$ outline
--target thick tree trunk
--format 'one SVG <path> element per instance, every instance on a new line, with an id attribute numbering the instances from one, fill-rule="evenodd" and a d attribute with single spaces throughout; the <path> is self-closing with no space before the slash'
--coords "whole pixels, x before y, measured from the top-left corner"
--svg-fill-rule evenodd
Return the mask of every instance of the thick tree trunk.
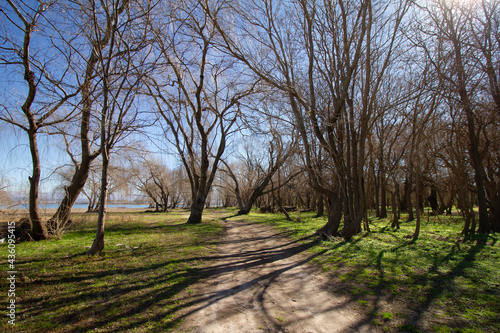
<path id="1" fill-rule="evenodd" d="M 322 228 L 317 231 L 317 234 L 328 237 L 333 236 L 337 236 L 341 221 L 343 212 L 343 202 L 340 197 L 336 196 L 338 197 L 328 198 L 327 203 L 327 208 L 328 220 L 326 224 Z"/>
<path id="2" fill-rule="evenodd" d="M 420 232 L 421 215 L 420 200 L 421 199 L 420 194 L 420 166 L 418 161 L 417 161 L 416 182 L 416 225 L 415 230 L 413 236 L 413 241 L 415 241 L 418 239 Z"/>
<path id="3" fill-rule="evenodd" d="M 437 191 L 435 187 L 436 186 L 432 186 L 430 196 L 428 197 L 429 203 L 433 212 L 433 214 L 438 215 L 440 214 L 440 209 L 437 197 Z"/>
<path id="4" fill-rule="evenodd" d="M 317 201 L 317 212 L 316 217 L 318 218 L 323 216 L 324 214 L 324 199 L 323 195 L 320 194 Z"/>
<path id="5" fill-rule="evenodd" d="M 197 224 L 202 222 L 202 215 L 205 204 L 206 197 L 204 197 L 202 193 L 199 193 L 196 198 L 194 198 L 190 208 L 191 213 L 188 219 L 187 224 Z"/>
<path id="6" fill-rule="evenodd" d="M 248 214 L 251 210 L 252 206 L 254 205 L 256 201 L 262 194 L 266 186 L 268 185 L 271 178 L 274 173 L 274 171 L 272 174 L 268 175 L 258 187 L 254 189 L 249 198 L 238 212 L 237 214 L 240 215 Z"/>
<path id="7" fill-rule="evenodd" d="M 361 215 L 356 217 L 356 219 L 346 221 L 345 219 L 344 221 L 344 225 L 342 229 L 339 233 L 339 235 L 347 239 L 348 239 L 357 234 L 361 232 L 361 223 L 363 216 Z"/>
<path id="8" fill-rule="evenodd" d="M 479 149 L 478 138 L 476 132 L 475 118 L 473 104 L 469 97 L 469 92 L 467 88 L 467 76 L 464 67 L 462 56 L 461 42 L 458 37 L 451 21 L 447 21 L 448 24 L 451 31 L 451 36 L 454 48 L 455 58 L 455 68 L 457 76 L 457 88 L 463 108 L 465 112 L 468 127 L 470 147 L 469 152 L 474 170 L 474 178 L 476 185 L 478 205 L 479 207 L 479 227 L 478 231 L 481 233 L 488 233 L 491 231 L 487 207 L 487 202 L 484 184 L 483 169 L 481 154 Z"/>
<path id="9" fill-rule="evenodd" d="M 487 208 L 487 203 L 485 191 L 484 186 L 483 169 L 477 139 L 475 132 L 475 128 L 472 111 L 470 110 L 466 112 L 469 125 L 470 149 L 469 153 L 473 162 L 473 166 L 475 174 L 475 181 L 476 185 L 477 195 L 479 210 L 479 233 L 489 233 L 491 230 L 490 226 L 488 213 Z"/>
<path id="10" fill-rule="evenodd" d="M 32 160 L 32 176 L 28 178 L 30 182 L 29 205 L 29 215 L 33 226 L 31 235 L 34 240 L 43 240 L 48 238 L 48 232 L 46 224 L 41 218 L 39 212 L 38 198 L 39 192 L 39 186 L 41 171 L 39 154 L 37 144 L 37 137 L 36 129 L 30 129 L 29 134 L 30 149 Z M 30 123 L 30 127 L 36 126 L 33 119 L 33 124 Z"/>
<path id="11" fill-rule="evenodd" d="M 379 197 L 380 189 L 380 171 L 376 172 L 374 166 L 372 166 L 373 179 L 374 185 L 374 195 L 375 203 L 376 217 L 380 217 L 381 212 L 380 211 L 380 195 Z"/>

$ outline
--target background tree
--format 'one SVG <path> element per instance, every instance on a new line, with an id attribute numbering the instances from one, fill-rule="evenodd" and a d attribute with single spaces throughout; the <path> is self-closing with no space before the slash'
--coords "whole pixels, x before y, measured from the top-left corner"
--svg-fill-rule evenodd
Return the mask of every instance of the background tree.
<path id="1" fill-rule="evenodd" d="M 0 175 L 0 205 L 1 209 L 8 208 L 13 202 L 8 192 L 8 185 L 9 183 L 6 178 L 2 175 Z"/>
<path id="2" fill-rule="evenodd" d="M 298 153 L 298 141 L 293 129 L 287 128 L 286 124 L 271 114 L 270 110 L 266 110 L 266 106 L 262 105 L 256 111 L 252 112 L 252 116 L 255 117 L 255 113 L 260 112 L 262 116 L 258 117 L 255 124 L 247 122 L 249 133 L 242 138 L 243 143 L 240 149 L 241 153 L 236 154 L 238 163 L 233 171 L 229 165 L 224 162 L 225 166 L 224 170 L 234 182 L 234 193 L 236 197 L 239 208 L 238 214 L 248 214 L 256 202 L 259 197 L 275 190 L 274 188 L 269 188 L 269 184 L 279 169 L 283 168 L 290 158 Z"/>
<path id="3" fill-rule="evenodd" d="M 181 180 L 158 159 L 152 154 L 147 154 L 134 161 L 129 171 L 130 177 L 136 189 L 145 195 L 152 206 L 154 206 L 156 211 L 166 212 L 169 206 L 173 208 L 179 203 L 180 196 L 178 187 L 176 186 Z"/>
<path id="4" fill-rule="evenodd" d="M 464 111 L 469 138 L 469 152 L 475 175 L 474 177 L 479 209 L 479 232 L 487 233 L 491 230 L 488 213 L 485 188 L 483 160 L 479 146 L 479 140 L 480 136 L 476 122 L 477 113 L 476 100 L 475 96 L 483 96 L 478 89 L 478 84 L 481 80 L 482 75 L 477 69 L 477 49 L 472 45 L 469 17 L 471 13 L 478 13 L 476 5 L 469 3 L 450 2 L 442 0 L 431 1 L 422 8 L 426 15 L 424 20 L 419 20 L 416 26 L 422 37 L 416 36 L 415 42 L 427 56 L 434 69 L 451 93 L 450 97 L 456 99 L 460 104 Z"/>
<path id="5" fill-rule="evenodd" d="M 378 91 L 387 69 L 392 62 L 393 53 L 401 38 L 399 27 L 410 3 L 404 2 L 393 2 L 390 6 L 374 4 L 370 1 L 354 2 L 348 1 L 332 2 L 300 1 L 295 4 L 282 4 L 278 6 L 266 1 L 253 1 L 250 6 L 246 4 L 227 16 L 239 18 L 228 23 L 222 15 L 211 13 L 224 39 L 224 43 L 229 52 L 242 61 L 268 84 L 284 93 L 287 99 L 303 144 L 307 170 L 312 186 L 329 200 L 329 222 L 320 232 L 330 235 L 339 233 L 347 238 L 360 230 L 360 224 L 366 210 L 364 178 L 365 147 L 372 121 L 376 114 L 375 103 Z M 318 143 L 325 152 L 329 166 L 318 171 L 311 147 Z M 343 229 L 338 232 L 342 216 L 344 221 Z M 237 22 L 237 27 L 231 28 L 232 22 Z M 334 175 L 325 175 L 330 171 Z"/>
<path id="6" fill-rule="evenodd" d="M 222 157 L 232 133 L 237 129 L 235 125 L 241 112 L 242 99 L 251 94 L 255 86 L 255 82 L 245 82 L 245 76 L 241 73 L 241 68 L 235 60 L 225 56 L 215 48 L 214 39 L 217 33 L 206 14 L 206 7 L 211 3 L 192 2 L 188 1 L 170 9 L 170 13 L 166 12 L 164 16 L 170 18 L 166 21 L 155 22 L 151 29 L 155 31 L 156 36 L 155 45 L 160 56 L 158 63 L 163 74 L 150 78 L 150 94 L 155 98 L 156 108 L 161 118 L 165 122 L 167 139 L 175 146 L 189 179 L 191 190 L 191 213 L 187 223 L 200 223 L 204 207 Z"/>

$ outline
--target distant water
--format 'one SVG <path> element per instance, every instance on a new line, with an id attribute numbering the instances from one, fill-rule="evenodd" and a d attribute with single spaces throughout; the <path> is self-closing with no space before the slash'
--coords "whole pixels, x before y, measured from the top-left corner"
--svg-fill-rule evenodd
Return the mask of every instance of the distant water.
<path id="1" fill-rule="evenodd" d="M 127 208 L 148 209 L 148 205 L 144 204 L 108 204 L 107 207 L 110 208 Z M 39 207 L 41 209 L 56 209 L 59 207 L 59 203 L 50 203 L 48 204 L 40 204 Z M 19 204 L 12 207 L 10 208 L 24 209 L 28 209 L 30 204 L 26 203 L 21 203 L 23 204 Z M 88 208 L 88 204 L 79 204 L 77 203 L 73 205 L 73 208 L 81 208 L 86 209 Z M 0 208 L 8 208 L 6 207 L 0 206 Z"/>

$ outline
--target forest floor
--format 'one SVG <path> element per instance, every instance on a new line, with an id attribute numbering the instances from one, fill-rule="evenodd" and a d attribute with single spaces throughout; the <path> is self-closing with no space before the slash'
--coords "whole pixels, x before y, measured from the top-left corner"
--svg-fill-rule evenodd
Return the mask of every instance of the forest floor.
<path id="1" fill-rule="evenodd" d="M 309 262 L 319 254 L 311 254 L 306 251 L 317 243 L 315 238 L 294 241 L 269 226 L 238 219 L 227 219 L 224 225 L 225 233 L 217 248 L 217 256 L 213 256 L 210 262 L 205 263 L 210 274 L 198 284 L 192 286 L 185 299 L 194 305 L 182 311 L 183 323 L 177 331 L 184 332 L 349 332 L 373 332 L 375 328 L 371 321 L 371 316 L 358 310 L 357 303 L 351 298 L 341 294 L 337 288 L 319 268 Z"/>

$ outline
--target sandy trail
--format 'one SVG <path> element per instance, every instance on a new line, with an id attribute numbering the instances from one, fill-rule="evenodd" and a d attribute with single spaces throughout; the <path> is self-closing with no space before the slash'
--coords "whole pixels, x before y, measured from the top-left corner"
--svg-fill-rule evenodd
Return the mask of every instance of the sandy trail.
<path id="1" fill-rule="evenodd" d="M 181 332 L 333 332 L 371 332 L 377 329 L 370 326 L 370 320 L 366 313 L 358 313 L 348 297 L 340 296 L 334 285 L 320 272 L 316 266 L 309 263 L 317 254 L 311 254 L 307 249 L 311 247 L 314 240 L 299 243 L 290 240 L 268 226 L 241 221 L 226 221 L 226 234 L 218 248 L 217 255 L 209 262 L 209 266 L 206 270 L 208 276 L 197 284 L 192 286 L 192 290 L 184 296 L 189 303 L 196 304 L 182 311 L 183 323 L 176 331 Z"/>

